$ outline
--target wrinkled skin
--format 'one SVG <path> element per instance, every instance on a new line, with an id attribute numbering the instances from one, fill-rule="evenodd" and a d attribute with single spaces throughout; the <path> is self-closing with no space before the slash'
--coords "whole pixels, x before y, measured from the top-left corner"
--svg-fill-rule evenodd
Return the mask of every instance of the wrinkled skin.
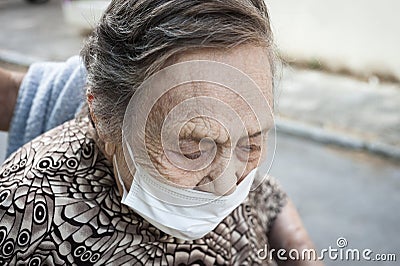
<path id="1" fill-rule="evenodd" d="M 208 83 L 192 83 L 179 86 L 170 90 L 160 98 L 153 108 L 146 125 L 146 147 L 153 163 L 162 176 L 177 185 L 193 188 L 196 186 L 202 190 L 218 194 L 229 194 L 233 192 L 237 184 L 252 170 L 258 165 L 260 159 L 267 132 L 273 125 L 273 121 L 261 121 L 261 129 L 258 125 L 257 118 L 245 101 L 233 92 L 224 87 Z M 272 85 L 271 72 L 268 59 L 268 54 L 265 48 L 251 45 L 244 45 L 226 51 L 211 49 L 203 49 L 184 54 L 169 63 L 176 63 L 193 60 L 210 60 L 228 64 L 241 70 L 253 79 L 272 106 Z M 201 103 L 191 107 L 187 111 L 199 116 L 187 121 L 183 121 L 179 133 L 179 147 L 168 147 L 168 140 L 161 141 L 161 129 L 166 116 L 172 109 L 183 101 L 198 96 L 203 96 L 213 98 L 222 101 L 235 110 L 245 124 L 246 132 L 242 132 L 239 139 L 234 143 L 225 125 L 216 119 L 208 117 L 200 117 L 203 110 L 213 113 L 219 112 L 218 106 Z M 198 171 L 188 171 L 183 167 L 178 167 L 183 159 L 196 160 L 202 157 L 207 158 L 214 157 L 213 161 L 208 163 L 206 167 Z M 224 177 L 218 178 L 226 167 L 229 160 L 234 160 L 234 169 L 230 167 Z M 118 155 L 118 165 L 122 165 L 126 162 Z M 129 188 L 131 180 L 125 180 L 125 186 Z M 117 150 L 121 150 L 121 147 L 117 146 Z"/>

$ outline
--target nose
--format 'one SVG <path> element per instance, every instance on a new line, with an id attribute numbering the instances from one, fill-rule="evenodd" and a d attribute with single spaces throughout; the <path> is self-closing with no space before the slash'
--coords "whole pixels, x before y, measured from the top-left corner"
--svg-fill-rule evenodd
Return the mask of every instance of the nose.
<path id="1" fill-rule="evenodd" d="M 238 180 L 242 177 L 238 173 L 242 172 L 246 165 L 235 157 L 230 155 L 230 148 L 226 149 L 221 149 L 220 154 L 213 163 L 213 167 L 209 171 L 206 177 L 205 177 L 197 184 L 197 188 L 203 191 L 212 193 L 216 195 L 229 195 L 233 193 L 236 189 Z"/>
<path id="2" fill-rule="evenodd" d="M 205 177 L 201 180 L 197 186 L 197 188 L 203 191 L 212 193 L 216 195 L 228 195 L 232 194 L 235 190 L 236 189 L 237 177 L 234 171 L 229 171 L 228 169 L 223 173 L 219 172 L 211 172 Z"/>
<path id="3" fill-rule="evenodd" d="M 225 175 L 221 176 L 217 178 L 213 181 L 214 187 L 214 194 L 219 195 L 228 195 L 232 194 L 235 190 L 236 188 L 237 178 L 235 174 L 233 173 L 228 173 Z"/>

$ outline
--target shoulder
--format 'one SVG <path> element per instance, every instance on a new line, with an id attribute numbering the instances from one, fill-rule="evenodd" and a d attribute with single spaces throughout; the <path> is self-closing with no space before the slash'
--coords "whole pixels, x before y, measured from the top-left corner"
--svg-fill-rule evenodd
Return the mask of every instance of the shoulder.
<path id="1" fill-rule="evenodd" d="M 103 176 L 107 176 L 111 186 L 114 183 L 110 175 L 110 165 L 97 147 L 93 139 L 89 138 L 87 133 L 89 129 L 87 119 L 71 120 L 43 134 L 21 147 L 6 160 L 0 169 L 0 186 L 4 187 L 7 184 L 11 184 L 23 185 L 38 180 L 45 180 L 50 183 L 59 182 L 67 176 L 74 176 L 76 179 L 80 177 L 85 177 L 94 171 L 104 171 Z M 69 182 L 70 185 L 75 182 Z"/>
<path id="2" fill-rule="evenodd" d="M 100 206 L 106 203 L 113 211 L 121 212 L 113 202 L 118 202 L 118 197 L 116 193 L 109 163 L 99 151 L 92 139 L 86 136 L 87 128 L 87 121 L 78 122 L 74 120 L 66 123 L 40 136 L 19 149 L 9 157 L 0 169 L 0 260 L 8 261 L 12 265 L 18 262 L 28 263 L 35 258 L 40 261 L 57 258 L 67 262 L 67 257 L 71 252 L 71 243 L 76 243 L 83 237 L 96 234 L 96 230 L 102 222 L 109 227 L 110 219 Z M 45 254 L 53 250 L 58 250 L 58 255 L 46 258 Z M 90 222 L 94 217 L 98 218 L 95 226 Z M 101 196 L 103 201 L 99 200 Z"/>
<path id="3" fill-rule="evenodd" d="M 21 169 L 40 172 L 53 170 L 55 171 L 63 167 L 70 168 L 71 170 L 75 169 L 75 164 L 71 163 L 74 159 L 78 160 L 90 158 L 94 161 L 102 159 L 93 139 L 89 138 L 87 133 L 89 129 L 87 119 L 74 120 L 74 119 L 50 130 L 29 142 L 10 155 L 2 165 L 0 172 L 3 177 L 7 177 L 10 175 L 17 175 Z M 47 161 L 53 161 L 49 166 Z M 71 158 L 73 160 L 67 160 Z"/>
<path id="4" fill-rule="evenodd" d="M 271 225 L 287 202 L 287 195 L 282 189 L 279 183 L 274 176 L 268 176 L 263 179 L 253 191 L 251 191 L 248 198 L 250 203 L 254 208 L 258 214 L 258 216 L 262 223 L 266 228 L 267 233 L 269 230 Z"/>

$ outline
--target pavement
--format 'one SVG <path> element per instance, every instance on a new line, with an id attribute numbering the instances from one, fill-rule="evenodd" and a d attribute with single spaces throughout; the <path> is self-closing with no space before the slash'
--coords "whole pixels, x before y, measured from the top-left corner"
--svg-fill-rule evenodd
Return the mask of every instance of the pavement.
<path id="1" fill-rule="evenodd" d="M 286 67 L 282 72 L 282 76 L 278 83 L 276 95 L 278 117 L 280 118 L 277 125 L 286 132 L 304 136 L 316 140 L 339 145 L 355 149 L 360 149 L 394 158 L 400 159 L 400 84 L 390 83 L 381 83 L 376 77 L 372 77 L 367 81 L 363 81 L 350 77 L 309 70 Z"/>
<path id="2" fill-rule="evenodd" d="M 344 237 L 348 244 L 346 249 L 357 249 L 361 251 L 365 249 L 370 249 L 376 254 L 396 254 L 398 262 L 400 258 L 400 231 L 399 227 L 400 217 L 399 207 L 400 201 L 400 166 L 397 161 L 391 161 L 378 156 L 373 156 L 369 153 L 351 150 L 335 145 L 322 144 L 308 139 L 303 139 L 282 133 L 278 134 L 276 156 L 270 173 L 276 177 L 295 204 L 306 227 L 318 250 L 333 248 L 338 249 L 337 240 Z M 339 260 L 332 260 L 325 257 L 325 265 L 399 265 L 394 262 Z"/>
<path id="3" fill-rule="evenodd" d="M 400 230 L 398 226 L 400 219 L 398 208 L 400 204 L 400 122 L 400 84 L 381 83 L 377 78 L 371 77 L 367 82 L 350 77 L 285 66 L 279 69 L 276 90 L 276 121 L 278 132 L 277 151 L 271 174 L 277 177 L 298 208 L 306 226 L 319 249 L 336 247 L 336 240 L 340 237 L 346 237 L 350 248 L 369 248 L 376 252 L 396 253 L 400 261 Z M 47 60 L 64 60 L 70 56 L 78 54 L 85 37 L 78 29 L 66 25 L 63 19 L 60 1 L 52 0 L 44 5 L 30 5 L 21 0 L 1 0 L 0 8 L 0 66 L 4 62 L 27 66 L 33 62 Z M 342 261 L 327 260 L 325 265 L 365 265 L 366 262 Z M 0 159 L 4 151 L 6 134 L 0 132 Z M 394 263 L 375 262 L 370 265 L 395 265 Z"/>

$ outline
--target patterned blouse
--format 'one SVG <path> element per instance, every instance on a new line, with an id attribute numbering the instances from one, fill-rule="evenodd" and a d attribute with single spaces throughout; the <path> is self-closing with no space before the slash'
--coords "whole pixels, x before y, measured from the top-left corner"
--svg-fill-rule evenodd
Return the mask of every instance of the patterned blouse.
<path id="1" fill-rule="evenodd" d="M 0 169 L 0 265 L 119 265 L 253 265 L 257 264 L 276 265 L 274 261 L 268 261 L 258 257 L 257 252 L 268 244 L 267 235 L 272 222 L 286 201 L 286 197 L 273 179 L 268 179 L 256 190 L 250 193 L 246 200 L 229 215 L 211 232 L 202 238 L 194 241 L 184 241 L 167 235 L 150 224 L 131 209 L 121 203 L 121 199 L 115 181 L 111 164 L 100 151 L 88 133 L 91 126 L 87 118 L 67 122 L 29 142 L 10 156 Z"/>

